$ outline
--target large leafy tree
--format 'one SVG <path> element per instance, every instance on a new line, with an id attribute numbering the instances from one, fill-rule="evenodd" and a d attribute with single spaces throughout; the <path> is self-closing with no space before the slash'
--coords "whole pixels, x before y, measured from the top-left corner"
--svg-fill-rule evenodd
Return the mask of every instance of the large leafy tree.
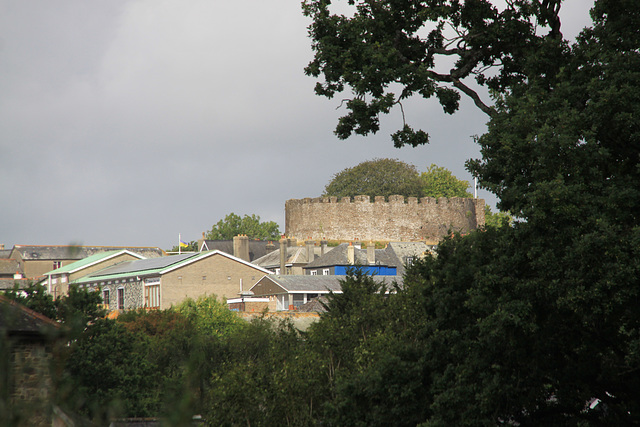
<path id="1" fill-rule="evenodd" d="M 348 14 L 334 13 L 332 2 L 324 0 L 304 0 L 302 12 L 313 20 L 309 30 L 315 56 L 305 70 L 308 75 L 321 78 L 315 89 L 317 94 L 331 98 L 339 94 L 348 112 L 340 119 L 334 133 L 342 140 L 354 133 L 364 135 L 377 132 L 380 126 L 379 115 L 388 113 L 409 97 L 437 98 L 446 113 L 451 114 L 457 110 L 461 93 L 470 97 L 478 108 L 492 117 L 496 112 L 487 100 L 483 100 L 474 85 L 483 85 L 494 91 L 503 91 L 527 79 L 526 68 L 531 66 L 531 56 L 545 45 L 549 48 L 545 60 L 535 63 L 542 73 L 547 66 L 555 67 L 558 62 L 555 51 L 560 37 L 559 0 L 511 0 L 501 9 L 488 0 L 461 1 L 451 0 L 396 1 L 392 0 L 348 1 L 351 8 Z M 415 130 L 406 122 L 392 136 L 396 147 L 428 143 L 428 134 L 422 130 Z M 347 88 L 351 91 L 351 96 L 344 93 Z M 450 72 L 439 71 L 446 67 Z"/>
<path id="2" fill-rule="evenodd" d="M 421 181 L 415 166 L 406 163 L 395 159 L 382 158 L 384 159 L 375 159 L 363 162 L 353 167 L 345 169 L 335 174 L 331 181 L 325 187 L 324 196 L 351 197 L 362 195 L 368 195 L 372 199 L 376 196 L 402 195 L 406 197 L 422 197 Z"/>
<path id="3" fill-rule="evenodd" d="M 582 32 L 575 45 L 563 51 L 564 60 L 551 75 L 531 67 L 526 84 L 514 85 L 509 92 L 499 97 L 488 133 L 479 139 L 484 159 L 469 164 L 486 186 L 500 196 L 500 205 L 526 220 L 514 229 L 505 249 L 518 256 L 504 262 L 513 272 L 509 276 L 504 268 L 502 274 L 532 293 L 532 297 L 521 296 L 523 302 L 537 301 L 554 319 L 555 329 L 547 328 L 549 342 L 556 342 L 554 369 L 543 370 L 550 391 L 558 407 L 578 417 L 578 407 L 585 398 L 597 398 L 607 410 L 610 424 L 637 423 L 640 409 L 632 396 L 640 392 L 640 385 L 635 374 L 640 370 L 639 346 L 640 318 L 632 307 L 639 296 L 637 244 L 640 234 L 640 225 L 635 207 L 640 203 L 638 160 L 640 156 L 640 55 L 639 12 L 635 1 L 598 0 L 592 12 L 595 26 Z M 549 349 L 537 341 L 538 349 Z"/>
<path id="4" fill-rule="evenodd" d="M 276 240 L 280 238 L 280 233 L 278 224 L 273 221 L 260 222 L 260 217 L 254 214 L 250 215 L 245 215 L 242 217 L 232 212 L 224 217 L 225 218 L 218 221 L 206 235 L 206 239 L 213 240 L 229 240 L 238 235 L 242 234 L 247 235 L 250 239 L 271 240 Z"/>
<path id="5" fill-rule="evenodd" d="M 330 14 L 328 1 L 307 1 L 305 10 L 315 19 L 311 29 L 316 55 L 307 72 L 325 78 L 316 91 L 329 97 L 349 86 L 355 95 L 338 127 L 338 136 L 376 131 L 378 116 L 403 99 L 403 93 L 418 93 L 430 84 L 439 85 L 461 72 L 463 80 L 475 74 L 479 83 L 490 86 L 495 106 L 482 109 L 490 115 L 489 132 L 478 139 L 484 158 L 468 164 L 481 183 L 500 197 L 499 205 L 523 220 L 514 225 L 441 243 L 438 257 L 425 263 L 404 284 L 422 289 L 423 314 L 417 323 L 425 350 L 426 425 L 489 425 L 505 423 L 517 425 L 637 425 L 640 363 L 640 318 L 633 308 L 638 300 L 638 246 L 640 231 L 635 207 L 639 205 L 640 111 L 640 12 L 635 1 L 597 0 L 592 11 L 593 28 L 585 29 L 573 46 L 561 40 L 557 1 L 510 1 L 500 12 L 487 1 L 431 1 L 413 2 L 376 1 L 357 4 L 355 15 L 348 17 Z M 454 69 L 444 79 L 433 72 L 434 57 L 441 53 L 458 56 Z M 419 133 L 396 133 L 395 144 L 424 142 Z M 454 43 L 448 47 L 440 31 L 446 23 L 455 29 Z M 416 35 L 426 22 L 442 23 L 424 39 Z M 484 74 L 481 68 L 495 63 L 500 64 L 492 78 Z M 399 96 L 388 94 L 392 83 L 403 90 Z M 463 86 L 451 83 L 454 88 L 466 93 Z"/>

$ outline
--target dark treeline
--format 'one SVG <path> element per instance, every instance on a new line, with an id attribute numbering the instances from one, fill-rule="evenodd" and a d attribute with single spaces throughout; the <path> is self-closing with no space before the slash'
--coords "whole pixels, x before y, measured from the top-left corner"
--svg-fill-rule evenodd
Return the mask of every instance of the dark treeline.
<path id="1" fill-rule="evenodd" d="M 342 283 L 343 293 L 329 296 L 326 313 L 305 332 L 261 319 L 247 324 L 213 299 L 193 300 L 167 311 L 126 313 L 111 321 L 94 314 L 81 317 L 92 302 L 79 293 L 53 311 L 67 326 L 67 335 L 56 354 L 56 404 L 102 423 L 115 416 L 160 416 L 169 425 L 188 425 L 195 414 L 211 425 L 434 426 L 552 425 L 559 426 L 640 425 L 640 216 L 640 11 L 635 0 L 596 0 L 591 15 L 593 22 L 571 45 L 560 37 L 559 1 L 513 0 L 500 12 L 487 0 L 459 2 L 359 2 L 354 17 L 332 15 L 325 0 L 305 0 L 304 13 L 314 20 L 310 30 L 316 57 L 306 73 L 327 79 L 315 89 L 330 97 L 350 85 L 355 95 L 337 129 L 338 136 L 376 132 L 379 114 L 387 113 L 396 100 L 385 90 L 391 81 L 406 86 L 401 99 L 415 93 L 438 97 L 446 112 L 457 109 L 457 92 L 437 86 L 449 82 L 464 92 L 460 78 L 492 64 L 501 66 L 497 75 L 476 74 L 477 83 L 488 85 L 494 104 L 481 108 L 489 114 L 488 132 L 477 139 L 483 158 L 466 163 L 483 187 L 498 195 L 500 208 L 515 218 L 512 224 L 447 238 L 439 244 L 436 256 L 429 255 L 406 270 L 403 289 L 379 290 L 370 278 L 355 271 Z M 439 53 L 462 55 L 449 76 L 425 69 Z M 427 134 L 406 126 L 393 136 L 397 146 L 426 143 Z M 445 44 L 445 22 L 459 29 L 456 48 Z M 412 36 L 425 22 L 440 22 L 426 39 Z"/>
<path id="2" fill-rule="evenodd" d="M 169 310 L 125 312 L 115 319 L 96 318 L 56 349 L 56 404 L 70 413 L 77 413 L 101 426 L 119 417 L 158 417 L 167 425 L 189 425 L 196 414 L 208 425 L 374 426 L 459 425 L 622 425 L 638 421 L 638 382 L 628 373 L 634 370 L 634 351 L 626 351 L 626 359 L 615 357 L 621 342 L 638 342 L 632 334 L 611 334 L 605 343 L 594 339 L 587 324 L 582 332 L 574 320 L 579 314 L 566 311 L 567 300 L 555 299 L 566 291 L 508 278 L 513 258 L 504 254 L 505 245 L 512 245 L 513 228 L 501 227 L 463 237 L 455 236 L 443 242 L 436 257 L 429 256 L 408 269 L 404 288 L 382 289 L 368 276 L 355 269 L 343 282 L 343 293 L 328 296 L 326 313 L 304 333 L 287 322 L 278 323 L 262 318 L 247 323 L 214 298 L 191 299 Z M 610 301 L 596 306 L 588 316 L 595 321 L 601 317 L 600 309 L 616 304 Z M 600 401 L 593 409 L 586 409 L 595 398 Z"/>

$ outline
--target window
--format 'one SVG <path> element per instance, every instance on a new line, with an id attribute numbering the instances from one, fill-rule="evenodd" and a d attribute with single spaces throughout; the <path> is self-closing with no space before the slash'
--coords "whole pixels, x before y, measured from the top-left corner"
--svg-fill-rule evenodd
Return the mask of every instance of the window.
<path id="1" fill-rule="evenodd" d="M 53 268 L 54 270 L 60 268 L 61 266 L 61 261 L 53 261 Z"/>
<path id="2" fill-rule="evenodd" d="M 105 309 L 109 309 L 110 299 L 110 293 L 109 289 L 104 289 L 102 292 L 103 305 Z"/>
<path id="3" fill-rule="evenodd" d="M 310 273 L 310 275 L 317 275 L 317 270 L 311 270 Z"/>
<path id="4" fill-rule="evenodd" d="M 120 310 L 124 309 L 124 296 L 125 292 L 124 288 L 118 288 L 117 291 L 117 308 Z"/>
<path id="5" fill-rule="evenodd" d="M 329 275 L 330 273 L 330 269 L 323 269 L 323 275 Z"/>
<path id="6" fill-rule="evenodd" d="M 304 298 L 304 294 L 293 294 L 293 305 L 295 308 L 296 309 L 303 305 L 305 303 Z"/>
<path id="7" fill-rule="evenodd" d="M 160 284 L 155 284 L 157 285 L 145 286 L 144 305 L 146 309 L 160 309 Z"/>

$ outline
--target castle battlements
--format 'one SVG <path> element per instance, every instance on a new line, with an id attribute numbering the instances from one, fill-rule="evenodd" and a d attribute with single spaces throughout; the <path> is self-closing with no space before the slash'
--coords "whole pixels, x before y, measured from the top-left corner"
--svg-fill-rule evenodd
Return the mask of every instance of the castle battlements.
<path id="1" fill-rule="evenodd" d="M 408 197 L 405 202 L 405 197 L 401 195 L 392 195 L 388 197 L 388 202 L 384 196 L 375 196 L 373 202 L 371 201 L 371 197 L 366 195 L 360 195 L 358 196 L 337 198 L 339 197 L 324 197 L 297 199 L 290 199 L 290 201 L 297 201 L 303 203 L 374 203 L 407 204 L 411 205 L 420 204 L 424 204 L 428 205 L 439 204 L 459 206 L 466 206 L 469 200 L 476 200 L 478 199 L 462 198 L 457 197 L 451 198 L 444 197 L 440 198 L 425 197 L 421 198 L 413 197 Z"/>
<path id="2" fill-rule="evenodd" d="M 366 240 L 385 241 L 401 241 L 438 240 L 452 231 L 468 232 L 484 225 L 484 200 L 468 198 L 428 198 L 404 197 L 400 195 L 393 195 L 388 197 L 376 196 L 372 202 L 370 196 L 363 195 L 350 198 L 325 197 L 317 198 L 291 199 L 285 202 L 285 234 L 301 238 L 340 240 L 349 240 L 357 236 Z"/>

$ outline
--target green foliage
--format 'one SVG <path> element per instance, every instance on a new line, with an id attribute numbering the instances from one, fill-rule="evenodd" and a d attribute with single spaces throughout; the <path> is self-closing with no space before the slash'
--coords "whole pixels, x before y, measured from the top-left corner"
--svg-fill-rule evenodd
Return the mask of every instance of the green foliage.
<path id="1" fill-rule="evenodd" d="M 467 181 L 458 179 L 446 168 L 431 164 L 427 170 L 420 175 L 423 183 L 423 195 L 426 197 L 431 197 L 435 198 L 444 197 L 448 198 L 455 197 L 469 198 L 474 196 L 468 192 L 469 184 Z"/>
<path id="2" fill-rule="evenodd" d="M 205 237 L 209 240 L 230 240 L 234 237 L 241 234 L 246 235 L 251 239 L 268 240 L 276 240 L 280 238 L 280 233 L 278 224 L 273 221 L 261 222 L 260 217 L 253 214 L 250 216 L 245 214 L 243 218 L 234 213 L 230 213 L 222 220 L 215 224 Z"/>
<path id="3" fill-rule="evenodd" d="M 204 416 L 211 425 L 243 425 L 262 426 L 283 425 L 302 426 L 313 425 L 319 391 L 325 389 L 317 377 L 319 367 L 306 349 L 306 345 L 300 338 L 299 332 L 288 323 L 277 324 L 265 319 L 256 319 L 245 327 L 242 333 L 233 335 L 225 342 L 224 361 L 218 370 L 213 373 L 211 389 L 208 395 L 209 404 Z"/>
<path id="4" fill-rule="evenodd" d="M 42 314 L 51 319 L 56 320 L 58 317 L 58 311 L 52 295 L 47 292 L 46 286 L 30 282 L 24 289 L 20 289 L 19 285 L 16 283 L 13 289 L 4 292 L 4 296 L 37 312 Z"/>
<path id="5" fill-rule="evenodd" d="M 360 195 L 368 195 L 372 200 L 376 196 L 402 195 L 406 197 L 421 197 L 421 182 L 416 167 L 395 159 L 376 159 L 363 162 L 354 167 L 345 169 L 335 174 L 331 181 L 325 186 L 324 196 L 347 197 L 352 197 Z"/>
<path id="6" fill-rule="evenodd" d="M 510 226 L 513 222 L 513 218 L 508 213 L 499 211 L 494 213 L 488 205 L 485 205 L 485 226 L 490 227 L 495 227 Z"/>
<path id="7" fill-rule="evenodd" d="M 421 420 L 425 409 L 421 397 L 423 386 L 423 368 L 419 362 L 421 353 L 415 345 L 415 334 L 406 327 L 413 328 L 418 307 L 413 304 L 414 298 L 400 299 L 397 288 L 387 290 L 376 283 L 373 278 L 356 268 L 350 272 L 341 283 L 342 292 L 328 295 L 327 312 L 309 330 L 308 340 L 312 348 L 317 353 L 316 363 L 329 387 L 317 418 L 328 425 L 414 426 Z"/>
<path id="8" fill-rule="evenodd" d="M 100 307 L 102 303 L 102 298 L 99 292 L 88 289 L 80 288 L 78 285 L 70 284 L 68 294 L 56 300 L 57 312 L 57 317 L 69 326 L 73 322 L 77 327 L 82 328 L 101 317 L 105 316 L 106 311 Z"/>
<path id="9" fill-rule="evenodd" d="M 72 408 L 102 423 L 115 416 L 127 416 L 146 417 L 156 414 L 159 409 L 157 395 L 158 366 L 150 362 L 148 355 L 150 351 L 149 338 L 143 334 L 131 332 L 121 323 L 107 319 L 98 319 L 72 345 L 66 368 L 71 375 L 73 387 L 71 394 L 66 400 L 79 406 Z"/>
<path id="10" fill-rule="evenodd" d="M 176 307 L 175 310 L 191 322 L 198 333 L 220 338 L 225 337 L 238 330 L 245 324 L 235 313 L 230 311 L 225 303 L 217 300 L 215 296 L 203 296 L 195 300 L 188 298 Z"/>
<path id="11" fill-rule="evenodd" d="M 377 132 L 380 127 L 380 115 L 388 113 L 405 99 L 414 96 L 428 99 L 435 96 L 446 114 L 454 113 L 459 107 L 460 92 L 470 97 L 478 108 L 492 116 L 493 111 L 470 86 L 472 79 L 494 91 L 503 91 L 520 82 L 526 81 L 526 68 L 530 65 L 529 54 L 549 39 L 554 40 L 560 37 L 557 2 L 526 0 L 511 1 L 501 10 L 489 0 L 443 2 L 439 0 L 415 2 L 382 1 L 370 2 L 350 2 L 352 14 L 334 14 L 331 10 L 332 2 L 324 0 L 304 0 L 303 13 L 312 20 L 309 30 L 314 57 L 305 70 L 306 75 L 322 79 L 315 86 L 316 94 L 330 98 L 338 95 L 342 99 L 353 93 L 344 103 L 348 112 L 340 118 L 335 133 L 342 140 L 354 133 L 364 135 Z M 404 113 L 401 129 L 392 136 L 397 147 L 407 144 L 414 146 L 429 142 L 427 133 L 413 128 L 404 122 Z M 548 65 L 544 60 L 536 64 L 541 70 Z"/>
<path id="12" fill-rule="evenodd" d="M 52 295 L 48 293 L 45 285 L 30 283 L 26 288 L 20 289 L 17 284 L 10 290 L 3 293 L 6 297 L 48 317 L 53 320 L 57 320 L 63 323 L 68 327 L 72 329 L 84 328 L 88 323 L 107 314 L 100 306 L 102 300 L 99 293 L 88 289 L 79 288 L 77 285 L 70 285 L 68 294 L 54 300 Z"/>
<path id="13" fill-rule="evenodd" d="M 573 46 L 561 40 L 559 29 L 559 1 L 509 1 L 502 12 L 485 0 L 462 2 L 359 2 L 351 16 L 332 15 L 328 2 L 307 0 L 303 7 L 313 21 L 310 30 L 316 54 L 306 73 L 326 79 L 315 88 L 319 94 L 330 97 L 349 87 L 357 98 L 371 101 L 358 107 L 369 115 L 388 112 L 374 103 L 388 94 L 392 83 L 402 91 L 396 100 L 417 93 L 426 98 L 438 94 L 439 84 L 449 81 L 490 115 L 489 132 L 478 139 L 483 158 L 467 164 L 482 186 L 500 196 L 499 208 L 523 220 L 510 227 L 488 227 L 482 232 L 449 239 L 439 246 L 438 255 L 410 268 L 399 296 L 401 314 L 386 313 L 387 319 L 401 329 L 383 329 L 379 347 L 402 335 L 421 356 L 411 357 L 390 345 L 363 365 L 351 365 L 331 391 L 345 400 L 332 400 L 325 417 L 336 425 L 374 424 L 385 416 L 365 409 L 368 402 L 392 402 L 391 388 L 385 389 L 386 361 L 422 382 L 422 391 L 408 396 L 403 406 L 419 400 L 423 408 L 415 425 L 638 425 L 640 382 L 636 374 L 640 369 L 640 317 L 634 307 L 638 299 L 640 225 L 636 211 L 640 201 L 639 151 L 640 81 L 640 12 L 635 1 L 596 0 L 592 14 L 594 26 L 584 30 Z M 484 109 L 474 94 L 455 82 L 473 74 L 490 88 L 496 106 Z M 451 73 L 439 76 L 434 70 L 436 55 L 459 57 Z M 401 295 L 411 291 L 421 306 L 412 318 L 402 306 L 415 307 Z M 455 111 L 457 99 L 441 91 L 439 100 L 447 112 Z M 351 132 L 361 133 L 360 115 L 350 110 Z M 341 351 L 347 361 L 351 355 L 371 354 L 372 348 L 366 346 L 352 353 Z M 442 30 L 453 26 L 457 39 L 446 41 Z M 496 74 L 485 74 L 481 67 L 500 63 Z M 426 36 L 417 36 L 428 22 L 435 24 Z M 600 402 L 594 411 L 585 406 L 594 399 Z"/>

